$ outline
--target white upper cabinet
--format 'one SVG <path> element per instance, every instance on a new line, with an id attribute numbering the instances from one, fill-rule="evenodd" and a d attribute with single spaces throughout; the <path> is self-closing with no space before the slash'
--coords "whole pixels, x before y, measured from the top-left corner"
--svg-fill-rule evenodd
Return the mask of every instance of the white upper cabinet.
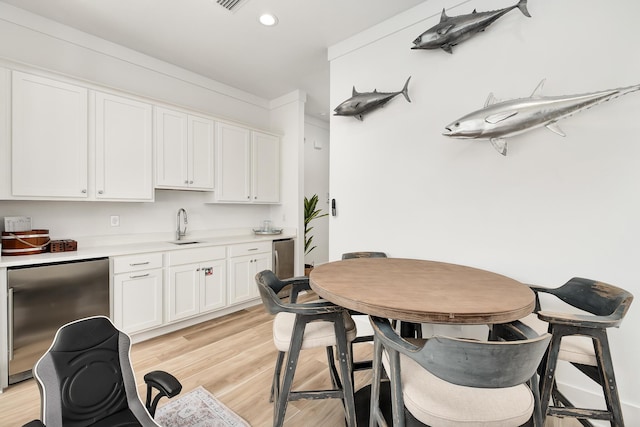
<path id="1" fill-rule="evenodd" d="M 209 191 L 214 190 L 214 124 L 213 120 L 161 107 L 155 107 L 156 134 L 156 188 L 200 190 Z"/>
<path id="2" fill-rule="evenodd" d="M 217 123 L 217 156 L 218 160 L 217 167 L 216 198 L 219 201 L 246 202 L 251 202 L 250 159 L 250 153 L 251 143 L 250 130 L 224 123 Z"/>
<path id="3" fill-rule="evenodd" d="M 95 199 L 149 201 L 153 200 L 153 151 L 152 128 L 152 105 L 119 96 L 95 92 Z"/>
<path id="4" fill-rule="evenodd" d="M 277 203 L 280 199 L 280 143 L 279 138 L 275 136 L 254 131 L 252 134 L 252 196 L 254 202 L 265 203 Z"/>
<path id="5" fill-rule="evenodd" d="M 12 72 L 11 197 L 22 199 L 149 201 L 153 201 L 153 171 L 152 108 L 150 104 L 119 96 L 94 91 L 69 83 L 16 71 Z"/>
<path id="6" fill-rule="evenodd" d="M 217 168 L 216 201 L 225 202 L 260 203 L 278 203 L 280 190 L 280 140 L 275 136 L 224 123 L 217 123 Z"/>
<path id="7" fill-rule="evenodd" d="M 12 195 L 20 197 L 58 197 L 78 199 L 88 198 L 88 90 L 82 87 L 20 72 L 14 71 L 12 78 Z"/>

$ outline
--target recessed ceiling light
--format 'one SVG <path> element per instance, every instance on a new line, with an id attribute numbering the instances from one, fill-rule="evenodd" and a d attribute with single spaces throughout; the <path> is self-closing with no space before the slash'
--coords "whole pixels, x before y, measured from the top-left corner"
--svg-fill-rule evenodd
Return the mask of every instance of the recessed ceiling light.
<path id="1" fill-rule="evenodd" d="M 259 18 L 260 23 L 266 26 L 273 26 L 277 25 L 278 21 L 278 19 L 275 15 L 266 13 L 266 14 L 261 15 Z"/>

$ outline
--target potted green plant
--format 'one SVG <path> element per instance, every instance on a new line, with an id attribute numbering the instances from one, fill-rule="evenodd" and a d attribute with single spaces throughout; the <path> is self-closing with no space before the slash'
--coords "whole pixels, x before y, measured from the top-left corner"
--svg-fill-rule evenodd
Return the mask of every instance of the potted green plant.
<path id="1" fill-rule="evenodd" d="M 310 232 L 314 228 L 309 224 L 314 219 L 323 217 L 328 215 L 327 213 L 321 214 L 322 210 L 317 208 L 318 199 L 318 195 L 314 194 L 311 198 L 304 197 L 304 227 L 305 255 L 309 254 L 317 246 L 312 246 L 313 236 Z M 313 264 L 305 264 L 305 275 L 308 275 L 313 267 Z"/>

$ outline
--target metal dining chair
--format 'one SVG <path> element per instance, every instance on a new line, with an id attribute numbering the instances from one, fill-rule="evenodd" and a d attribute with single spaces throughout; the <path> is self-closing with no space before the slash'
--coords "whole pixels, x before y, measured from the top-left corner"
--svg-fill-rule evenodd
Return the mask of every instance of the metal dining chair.
<path id="1" fill-rule="evenodd" d="M 586 426 L 593 426 L 587 419 L 606 420 L 613 426 L 620 427 L 624 426 L 624 422 L 607 333 L 608 328 L 619 326 L 628 310 L 633 299 L 633 295 L 625 290 L 609 284 L 588 279 L 574 277 L 559 288 L 549 288 L 537 286 L 529 286 L 536 294 L 536 303 L 535 314 L 528 317 L 523 321 L 539 331 L 548 331 L 552 336 L 550 347 L 541 367 L 541 408 L 543 419 L 548 415 L 577 418 L 580 423 Z M 558 388 L 555 378 L 558 361 L 566 361 L 599 385 L 602 389 L 607 410 L 581 408 L 574 405 Z M 540 302 L 540 294 L 549 294 L 580 310 L 580 313 L 558 312 L 542 310 Z"/>
<path id="2" fill-rule="evenodd" d="M 297 296 L 300 289 L 308 289 L 308 279 L 280 281 L 270 269 L 256 274 L 256 281 L 264 307 L 269 314 L 275 315 L 273 326 L 273 339 L 278 352 L 271 390 L 271 399 L 274 403 L 274 427 L 282 426 L 289 401 L 304 399 L 318 399 L 337 398 L 342 400 L 344 404 L 347 426 L 356 426 L 350 347 L 350 343 L 356 338 L 356 325 L 344 308 L 323 300 L 319 300 L 303 303 L 297 303 Z M 301 350 L 326 347 L 329 370 L 333 388 L 326 390 L 292 390 L 293 380 Z M 288 285 L 292 286 L 290 302 L 283 301 L 277 294 Z M 336 346 L 340 372 L 336 369 L 333 350 Z M 287 356 L 284 378 L 281 378 L 285 355 Z"/>
<path id="3" fill-rule="evenodd" d="M 493 337 L 501 337 L 500 341 L 485 341 L 439 336 L 432 337 L 412 343 L 401 337 L 390 324 L 389 320 L 372 316 L 371 320 L 374 330 L 374 360 L 369 423 L 370 427 L 388 424 L 379 405 L 381 375 L 383 360 L 383 350 L 388 357 L 385 366 L 390 379 L 393 426 L 404 426 L 407 419 L 411 421 L 411 425 L 448 426 L 520 426 L 532 421 L 534 425 L 540 426 L 540 415 L 536 414 L 537 402 L 537 383 L 527 384 L 536 378 L 536 371 L 551 338 L 549 334 L 537 335 L 529 328 L 519 322 L 503 325 L 494 325 Z"/>

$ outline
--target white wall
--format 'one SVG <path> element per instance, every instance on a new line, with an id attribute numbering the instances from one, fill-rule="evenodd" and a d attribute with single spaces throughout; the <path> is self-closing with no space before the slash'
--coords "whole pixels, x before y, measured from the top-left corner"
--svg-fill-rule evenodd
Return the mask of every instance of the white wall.
<path id="1" fill-rule="evenodd" d="M 411 104 L 399 96 L 361 122 L 349 117 L 331 117 L 331 197 L 336 198 L 338 215 L 330 220 L 330 259 L 338 259 L 341 253 L 353 250 L 382 250 L 394 257 L 411 257 L 461 263 L 498 272 L 525 282 L 556 287 L 575 275 L 617 284 L 639 296 L 640 182 L 640 120 L 640 91 L 614 100 L 559 122 L 567 137 L 563 138 L 543 128 L 510 139 L 508 157 L 500 156 L 487 141 L 452 140 L 441 135 L 445 126 L 463 115 L 483 107 L 490 91 L 499 99 L 528 97 L 542 78 L 546 78 L 546 95 L 567 95 L 640 84 L 640 50 L 635 46 L 640 37 L 640 3 L 628 0 L 613 3 L 594 0 L 531 1 L 528 8 L 533 18 L 526 18 L 517 10 L 511 11 L 483 33 L 454 48 L 451 55 L 441 51 L 411 50 L 412 40 L 439 21 L 441 9 L 461 2 L 431 0 L 366 32 L 330 48 L 332 107 L 350 97 L 353 84 L 360 91 L 398 91 L 410 75 Z M 640 425 L 640 374 L 636 360 L 640 345 L 636 338 L 640 322 L 640 308 L 633 305 L 621 328 L 610 332 L 614 361 L 628 425 Z M 474 0 L 447 10 L 450 16 L 511 6 L 516 1 Z M 568 376 L 563 381 L 592 390 L 592 385 Z"/>
<path id="2" fill-rule="evenodd" d="M 277 130 L 284 135 L 281 141 L 281 204 L 273 206 L 271 218 L 275 226 L 280 225 L 294 227 L 298 230 L 303 229 L 303 215 L 301 203 L 304 181 L 304 154 L 303 150 L 304 132 L 304 110 L 306 99 L 306 92 L 296 91 L 272 102 L 271 126 Z M 302 238 L 298 238 L 295 250 L 295 264 L 294 275 L 299 276 L 304 274 L 303 256 L 303 245 Z M 299 231 L 298 236 L 303 233 Z"/>
<path id="3" fill-rule="evenodd" d="M 305 122 L 304 165 L 304 195 L 309 198 L 316 194 L 319 198 L 317 208 L 322 210 L 321 214 L 330 214 L 329 193 L 329 174 L 330 140 L 329 124 L 307 116 Z M 305 264 L 318 265 L 329 261 L 329 217 L 325 216 L 314 220 L 310 225 L 312 226 L 313 244 L 316 248 L 310 253 L 305 256 Z"/>
<path id="4" fill-rule="evenodd" d="M 276 111 L 281 108 L 282 100 L 269 101 L 100 39 L 7 5 L 0 2 L 0 40 L 11 41 L 0 43 L 0 67 L 38 69 L 141 96 L 151 100 L 173 104 L 214 116 L 261 129 L 286 132 L 299 126 L 305 114 L 296 108 L 293 114 L 283 115 Z M 170 232 L 176 229 L 176 211 L 182 207 L 188 210 L 189 217 L 189 230 L 209 230 L 258 227 L 264 219 L 271 218 L 274 224 L 285 227 L 298 227 L 299 216 L 297 212 L 283 216 L 281 209 L 258 205 L 217 205 L 205 204 L 208 198 L 204 192 L 156 191 L 156 203 L 29 202 L 13 201 L 0 201 L 0 216 L 25 215 L 32 217 L 34 227 L 49 228 L 52 238 L 81 238 L 87 236 L 119 235 L 124 234 Z M 300 131 L 292 134 L 283 135 L 282 158 L 298 157 L 299 150 L 291 139 L 295 138 L 301 145 L 303 138 Z M 283 183 L 283 206 L 298 204 L 288 198 L 297 196 Z M 120 215 L 120 227 L 110 227 L 109 219 L 111 215 Z M 272 114 L 278 117 L 277 124 L 272 123 Z M 7 171 L 2 169 L 0 176 L 6 179 Z"/>

